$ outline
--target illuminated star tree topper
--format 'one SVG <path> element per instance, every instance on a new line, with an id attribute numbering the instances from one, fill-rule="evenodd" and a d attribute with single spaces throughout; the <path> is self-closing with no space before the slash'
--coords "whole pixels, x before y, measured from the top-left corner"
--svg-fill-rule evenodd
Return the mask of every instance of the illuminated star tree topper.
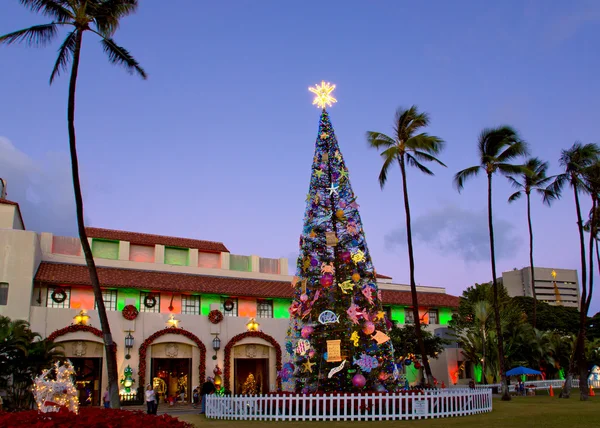
<path id="1" fill-rule="evenodd" d="M 331 107 L 338 100 L 331 95 L 331 94 L 337 85 L 333 85 L 328 82 L 322 81 L 321 85 L 318 84 L 313 87 L 309 87 L 309 91 L 315 94 L 315 97 L 312 104 L 317 106 L 323 109 L 327 106 Z"/>

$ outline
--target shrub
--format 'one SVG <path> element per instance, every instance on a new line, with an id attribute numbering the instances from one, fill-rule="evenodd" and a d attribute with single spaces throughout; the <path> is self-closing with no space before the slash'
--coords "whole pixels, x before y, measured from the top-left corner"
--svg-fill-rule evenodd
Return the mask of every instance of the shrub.
<path id="1" fill-rule="evenodd" d="M 36 410 L 23 411 L 14 413 L 0 412 L 0 427 L 12 428 L 33 427 L 42 428 L 59 426 L 65 428 L 83 427 L 90 428 L 116 428 L 120 427 L 133 428 L 149 427 L 158 428 L 189 428 L 193 426 L 187 423 L 168 415 L 149 415 L 141 411 L 134 411 L 83 407 L 77 415 L 63 408 L 58 413 L 43 413 Z"/>

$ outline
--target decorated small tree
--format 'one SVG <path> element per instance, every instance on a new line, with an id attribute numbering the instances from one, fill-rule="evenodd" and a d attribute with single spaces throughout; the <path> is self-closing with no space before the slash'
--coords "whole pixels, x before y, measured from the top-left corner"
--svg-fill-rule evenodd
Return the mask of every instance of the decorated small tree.
<path id="1" fill-rule="evenodd" d="M 68 359 L 63 363 L 55 362 L 54 367 L 43 371 L 34 381 L 33 391 L 35 400 L 39 410 L 45 413 L 50 412 L 57 412 L 61 408 L 65 408 L 75 413 L 78 413 L 79 407 L 78 393 L 74 384 L 73 377 L 76 372 Z M 56 374 L 56 380 L 50 378 L 53 370 Z"/>
<path id="2" fill-rule="evenodd" d="M 286 347 L 291 356 L 293 373 L 286 376 L 294 381 L 295 391 L 304 393 L 315 392 L 386 391 L 396 389 L 398 374 L 394 361 L 393 348 L 388 335 L 388 327 L 382 307 L 381 296 L 376 283 L 376 274 L 367 245 L 355 196 L 351 187 L 348 174 L 326 107 L 337 101 L 330 94 L 336 86 L 323 82 L 309 90 L 317 95 L 313 103 L 322 109 L 313 163 L 297 266 L 297 272 L 292 285 L 295 289 L 294 299 L 290 308 L 290 325 Z"/>
<path id="3" fill-rule="evenodd" d="M 242 394 L 245 395 L 256 395 L 257 393 L 257 385 L 253 374 L 249 374 L 247 378 L 242 387 Z"/>

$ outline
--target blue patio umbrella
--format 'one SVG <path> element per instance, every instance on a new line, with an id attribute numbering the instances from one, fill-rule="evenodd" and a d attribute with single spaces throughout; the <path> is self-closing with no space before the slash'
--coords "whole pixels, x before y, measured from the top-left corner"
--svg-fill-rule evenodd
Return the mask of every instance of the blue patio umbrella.
<path id="1" fill-rule="evenodd" d="M 507 371 L 506 374 L 508 376 L 529 375 L 540 375 L 543 374 L 539 371 L 528 368 L 521 366 L 520 366 Z"/>

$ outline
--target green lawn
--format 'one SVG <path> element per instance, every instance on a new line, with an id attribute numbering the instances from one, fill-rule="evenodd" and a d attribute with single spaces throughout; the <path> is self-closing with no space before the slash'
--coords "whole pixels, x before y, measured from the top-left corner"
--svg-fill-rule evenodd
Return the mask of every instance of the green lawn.
<path id="1" fill-rule="evenodd" d="M 194 424 L 199 427 L 206 428 L 241 428 L 251 426 L 276 426 L 286 428 L 315 428 L 319 427 L 336 428 L 360 428 L 371 427 L 377 422 L 377 427 L 381 428 L 412 425 L 417 428 L 426 427 L 497 427 L 501 428 L 524 427 L 565 428 L 598 426 L 600 419 L 600 399 L 592 396 L 588 402 L 580 402 L 576 390 L 570 400 L 564 400 L 548 396 L 522 397 L 515 397 L 511 402 L 503 402 L 498 399 L 494 399 L 493 406 L 493 412 L 480 415 L 438 419 L 407 421 L 345 422 L 282 422 L 248 421 L 211 420 L 199 415 L 182 415 L 177 418 Z"/>

